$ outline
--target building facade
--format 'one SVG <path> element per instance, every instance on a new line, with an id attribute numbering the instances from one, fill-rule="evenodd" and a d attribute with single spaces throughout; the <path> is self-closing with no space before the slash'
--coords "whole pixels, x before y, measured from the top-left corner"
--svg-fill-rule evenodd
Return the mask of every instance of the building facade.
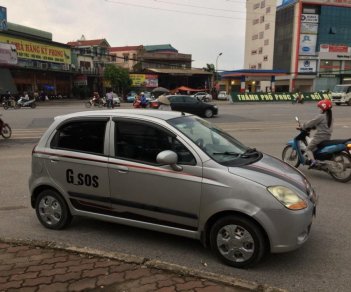
<path id="1" fill-rule="evenodd" d="M 351 0 L 303 0 L 293 1 L 283 1 L 283 4 L 277 8 L 276 17 L 276 31 L 275 36 L 274 59 L 273 65 L 274 69 L 280 69 L 289 72 L 289 76 L 285 77 L 277 78 L 276 86 L 282 91 L 308 91 L 331 90 L 336 84 L 347 83 L 351 83 Z"/>
<path id="2" fill-rule="evenodd" d="M 69 96 L 71 92 L 72 77 L 71 64 L 71 52 L 70 47 L 65 44 L 59 43 L 52 41 L 52 35 L 51 33 L 7 22 L 7 30 L 0 31 L 0 44 L 4 45 L 12 45 L 17 56 L 16 62 L 9 64 L 0 64 L 1 73 L 2 77 L 0 81 L 0 95 L 9 90 L 16 94 L 23 94 L 25 91 L 31 94 L 42 92 L 49 96 L 56 95 Z"/>
<path id="3" fill-rule="evenodd" d="M 273 58 L 274 46 L 275 24 L 276 0 L 248 0 L 246 3 L 246 23 L 245 48 L 244 69 L 255 70 L 269 70 L 273 69 Z M 259 80 L 254 83 L 257 91 L 266 91 L 271 90 L 270 85 L 270 81 Z"/>

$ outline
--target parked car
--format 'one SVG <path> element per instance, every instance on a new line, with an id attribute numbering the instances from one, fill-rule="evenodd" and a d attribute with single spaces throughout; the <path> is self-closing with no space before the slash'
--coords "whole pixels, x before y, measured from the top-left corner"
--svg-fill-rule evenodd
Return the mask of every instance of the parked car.
<path id="1" fill-rule="evenodd" d="M 198 92 L 193 95 L 191 95 L 191 96 L 196 98 L 202 101 L 209 102 L 207 101 L 212 101 L 212 99 L 213 99 L 211 94 L 204 92 Z"/>
<path id="2" fill-rule="evenodd" d="M 229 100 L 229 96 L 226 91 L 220 91 L 217 97 L 218 100 Z"/>
<path id="3" fill-rule="evenodd" d="M 170 105 L 173 111 L 178 111 L 183 112 L 190 113 L 208 118 L 210 118 L 218 114 L 218 107 L 215 105 L 206 103 L 194 97 L 187 95 L 168 95 L 167 98 L 170 102 Z M 159 103 L 157 99 L 149 104 L 151 108 L 159 108 Z"/>
<path id="4" fill-rule="evenodd" d="M 126 102 L 131 103 L 133 103 L 135 100 L 135 96 L 138 94 L 135 92 L 129 92 L 126 97 Z"/>
<path id="5" fill-rule="evenodd" d="M 351 84 L 341 84 L 335 86 L 331 93 L 331 101 L 337 105 L 340 105 L 344 103 L 347 105 L 351 106 Z"/>
<path id="6" fill-rule="evenodd" d="M 163 232 L 200 240 L 212 249 L 223 262 L 238 268 L 252 266 L 260 260 L 266 252 L 280 253 L 297 249 L 308 240 L 318 197 L 309 182 L 299 171 L 280 160 L 243 145 L 227 133 L 199 117 L 178 112 L 128 109 L 73 113 L 57 117 L 32 151 L 32 168 L 29 182 L 31 205 L 35 209 L 38 220 L 46 228 L 57 230 L 67 227 L 74 216 L 81 216 Z"/>

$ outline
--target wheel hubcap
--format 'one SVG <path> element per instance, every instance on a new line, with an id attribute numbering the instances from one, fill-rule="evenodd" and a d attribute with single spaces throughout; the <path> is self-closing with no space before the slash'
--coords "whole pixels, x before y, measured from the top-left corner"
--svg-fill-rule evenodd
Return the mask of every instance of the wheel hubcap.
<path id="1" fill-rule="evenodd" d="M 220 229 L 217 235 L 217 245 L 220 253 L 227 259 L 231 261 L 238 262 L 243 262 L 249 259 L 253 256 L 255 248 L 253 237 L 251 235 L 246 229 L 240 226 L 236 225 L 226 225 Z"/>
<path id="2" fill-rule="evenodd" d="M 60 204 L 54 197 L 50 196 L 46 196 L 41 199 L 41 200 L 39 204 L 39 214 L 41 218 L 46 224 L 50 225 L 54 225 L 59 223 L 62 217 L 62 209 Z"/>

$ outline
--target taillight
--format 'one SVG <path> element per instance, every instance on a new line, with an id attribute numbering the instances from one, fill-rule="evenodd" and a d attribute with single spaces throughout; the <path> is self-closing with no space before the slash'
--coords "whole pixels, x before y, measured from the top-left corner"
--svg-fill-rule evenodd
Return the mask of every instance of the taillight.
<path id="1" fill-rule="evenodd" d="M 351 144 L 347 144 L 347 147 L 350 152 L 351 150 Z"/>

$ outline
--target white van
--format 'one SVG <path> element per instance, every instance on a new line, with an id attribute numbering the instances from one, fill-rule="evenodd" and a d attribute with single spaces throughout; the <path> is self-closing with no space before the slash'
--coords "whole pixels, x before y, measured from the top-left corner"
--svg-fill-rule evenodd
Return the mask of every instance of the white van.
<path id="1" fill-rule="evenodd" d="M 336 85 L 333 90 L 331 94 L 332 96 L 331 98 L 332 102 L 336 104 L 337 105 L 343 104 L 344 103 L 350 106 L 351 106 L 351 84 L 344 84 L 340 85 Z"/>

